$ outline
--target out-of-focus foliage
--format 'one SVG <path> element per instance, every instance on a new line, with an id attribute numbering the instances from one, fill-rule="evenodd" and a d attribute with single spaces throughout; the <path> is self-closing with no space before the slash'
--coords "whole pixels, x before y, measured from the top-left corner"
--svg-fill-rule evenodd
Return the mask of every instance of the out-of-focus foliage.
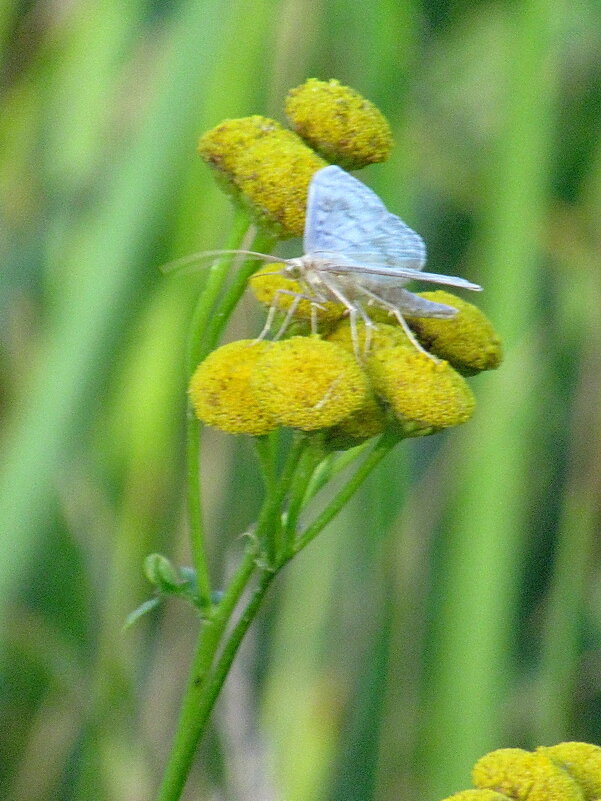
<path id="1" fill-rule="evenodd" d="M 499 372 L 473 378 L 478 412 L 463 430 L 398 447 L 356 501 L 281 577 L 230 678 L 184 797 L 234 801 L 389 801 L 442 798 L 469 785 L 470 765 L 488 749 L 575 740 L 601 743 L 601 563 L 599 557 L 601 326 L 601 9 L 596 0 L 500 2 L 304 0 L 60 3 L 6 1 L 0 8 L 0 370 L 3 427 L 0 469 L 0 799 L 27 801 L 152 799 L 167 752 L 197 625 L 192 610 L 172 600 L 123 633 L 122 622 L 152 593 L 141 572 L 145 554 L 161 550 L 179 565 L 188 563 L 182 510 L 185 392 L 184 345 L 188 316 L 205 276 L 163 277 L 157 265 L 189 252 L 222 246 L 232 219 L 228 202 L 195 152 L 198 136 L 224 119 L 260 113 L 284 122 L 285 93 L 309 77 L 339 79 L 372 100 L 391 122 L 396 144 L 389 161 L 360 175 L 428 242 L 430 270 L 464 276 L 485 286 L 481 303 L 503 337 L 507 356 Z M 218 586 L 241 548 L 239 536 L 253 520 L 260 492 L 251 450 L 243 440 L 208 432 L 205 462 L 212 573 Z M 263 324 L 251 293 L 228 332 L 228 339 L 253 337 Z"/>

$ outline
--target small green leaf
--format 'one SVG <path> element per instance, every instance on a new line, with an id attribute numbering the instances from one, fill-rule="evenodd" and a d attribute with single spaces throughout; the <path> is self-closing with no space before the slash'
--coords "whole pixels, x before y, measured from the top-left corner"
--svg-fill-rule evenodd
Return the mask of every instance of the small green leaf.
<path id="1" fill-rule="evenodd" d="M 159 605 L 161 598 L 157 596 L 147 600 L 129 614 L 126 619 L 121 630 L 125 631 L 131 627 L 139 619 L 146 614 Z"/>
<path id="2" fill-rule="evenodd" d="M 144 561 L 144 572 L 148 580 L 162 592 L 172 593 L 178 590 L 181 581 L 176 570 L 168 559 L 161 554 L 154 553 L 147 556 Z"/>

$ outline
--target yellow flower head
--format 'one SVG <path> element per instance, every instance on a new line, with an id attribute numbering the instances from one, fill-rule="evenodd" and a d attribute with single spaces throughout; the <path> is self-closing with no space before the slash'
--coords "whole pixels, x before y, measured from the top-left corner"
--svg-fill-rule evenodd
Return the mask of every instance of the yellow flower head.
<path id="1" fill-rule="evenodd" d="M 583 791 L 585 801 L 592 801 L 596 799 L 601 799 L 601 747 L 593 744 L 578 742 L 564 742 L 550 747 L 539 747 L 536 751 L 549 757 L 554 763 L 568 772 L 579 784 Z"/>
<path id="2" fill-rule="evenodd" d="M 251 376 L 253 392 L 258 401 L 279 424 L 308 431 L 327 428 L 340 422 L 364 405 L 369 395 L 369 388 L 367 379 L 354 358 L 339 346 L 313 337 L 298 337 L 275 343 L 258 359 Z"/>
<path id="3" fill-rule="evenodd" d="M 583 794 L 576 781 L 547 755 L 539 751 L 533 753 L 516 748 L 498 749 L 483 756 L 473 767 L 473 780 L 476 787 L 494 790 L 505 794 L 518 801 L 583 801 Z"/>
<path id="4" fill-rule="evenodd" d="M 466 422 L 472 415 L 475 405 L 475 399 L 465 380 L 444 361 L 436 362 L 423 353 L 403 344 L 371 350 L 366 362 L 366 368 L 376 394 L 386 401 L 402 423 L 416 429 L 442 429 Z"/>
<path id="5" fill-rule="evenodd" d="M 225 189 L 233 194 L 238 201 L 245 205 L 258 224 L 269 228 L 281 238 L 301 236 L 304 229 L 308 185 L 314 173 L 326 165 L 296 134 L 285 129 L 275 121 L 259 116 L 224 121 L 201 137 L 198 147 L 201 157 L 216 170 Z"/>
<path id="6" fill-rule="evenodd" d="M 472 375 L 484 370 L 495 369 L 500 365 L 502 358 L 501 343 L 488 318 L 474 305 L 446 291 L 437 290 L 418 293 L 421 297 L 457 308 L 459 313 L 454 317 L 447 319 L 425 318 L 408 318 L 408 323 L 423 346 L 435 355 L 447 360 L 452 366 L 464 375 Z"/>
<path id="7" fill-rule="evenodd" d="M 260 302 L 269 307 L 273 305 L 283 312 L 287 312 L 296 301 L 296 296 L 304 294 L 300 283 L 278 272 L 284 265 L 276 264 L 267 264 L 255 273 L 250 280 L 250 287 L 255 296 Z M 343 304 L 330 301 L 322 302 L 317 305 L 308 300 L 302 299 L 296 306 L 293 315 L 293 319 L 310 321 L 315 313 L 316 321 L 328 323 L 333 322 L 341 318 L 345 311 Z"/>
<path id="8" fill-rule="evenodd" d="M 271 349 L 271 343 L 253 340 L 241 340 L 221 347 L 210 354 L 197 368 L 191 380 L 189 389 L 190 399 L 197 417 L 206 424 L 234 434 L 263 435 L 276 428 L 278 424 L 261 403 L 257 401 L 250 385 L 250 377 L 257 361 Z"/>
<path id="9" fill-rule="evenodd" d="M 357 340 L 357 346 L 361 353 L 376 351 L 380 349 L 397 345 L 403 345 L 415 349 L 402 329 L 397 325 L 382 323 L 373 326 L 369 333 L 369 348 L 366 347 L 368 332 L 364 323 L 360 321 L 356 324 Z M 328 341 L 335 342 L 351 353 L 355 351 L 351 326 L 349 320 L 345 319 L 338 324 L 330 334 L 326 337 Z"/>
<path id="10" fill-rule="evenodd" d="M 385 161 L 388 157 L 394 141 L 387 120 L 374 105 L 352 89 L 341 84 L 336 80 L 322 81 L 310 78 L 302 85 L 290 91 L 286 100 L 285 109 L 288 120 L 297 133 L 328 161 L 338 164 L 348 170 L 357 169 L 371 163 Z"/>
<path id="11" fill-rule="evenodd" d="M 454 794 L 443 800 L 444 801 L 513 801 L 507 796 L 494 790 L 482 789 L 468 789 Z"/>

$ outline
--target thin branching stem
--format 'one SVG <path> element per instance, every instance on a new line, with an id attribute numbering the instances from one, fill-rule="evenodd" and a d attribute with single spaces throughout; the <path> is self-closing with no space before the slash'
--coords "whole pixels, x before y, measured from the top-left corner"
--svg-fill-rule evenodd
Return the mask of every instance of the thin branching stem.
<path id="1" fill-rule="evenodd" d="M 386 431 L 380 438 L 378 442 L 352 476 L 320 514 L 297 541 L 292 551 L 292 555 L 298 553 L 310 543 L 340 511 L 376 466 L 400 439 L 399 434 L 392 431 Z"/>
<path id="2" fill-rule="evenodd" d="M 187 488 L 189 531 L 192 559 L 197 578 L 199 600 L 202 606 L 209 607 L 211 602 L 211 585 L 206 556 L 200 475 L 200 426 L 188 401 L 187 412 L 186 442 Z M 207 345 L 206 330 L 212 311 L 223 289 L 232 261 L 232 255 L 228 255 L 217 260 L 210 268 L 209 277 L 194 311 L 190 327 L 187 350 L 187 373 L 189 379 L 199 363 L 211 349 Z M 237 210 L 231 236 L 227 243 L 230 249 L 241 243 L 249 226 L 248 217 L 242 212 Z"/>

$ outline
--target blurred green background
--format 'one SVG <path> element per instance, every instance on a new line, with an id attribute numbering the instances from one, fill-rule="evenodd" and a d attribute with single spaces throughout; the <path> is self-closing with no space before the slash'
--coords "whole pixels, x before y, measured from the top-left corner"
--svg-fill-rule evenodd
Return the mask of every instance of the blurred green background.
<path id="1" fill-rule="evenodd" d="M 188 562 L 183 511 L 184 346 L 187 322 L 204 276 L 164 277 L 156 267 L 179 255 L 224 245 L 232 211 L 194 151 L 199 134 L 224 118 L 260 113 L 283 121 L 283 96 L 308 77 L 339 78 L 379 105 L 393 125 L 397 145 L 390 160 L 359 175 L 426 238 L 432 271 L 462 275 L 486 287 L 477 300 L 493 320 L 507 347 L 501 370 L 472 380 L 480 406 L 465 428 L 397 447 L 342 516 L 281 575 L 229 678 L 184 797 L 190 801 L 433 801 L 470 785 L 470 767 L 477 757 L 496 746 L 532 747 L 572 739 L 601 743 L 601 562 L 598 533 L 601 480 L 601 7 L 596 0 L 423 0 L 238 0 L 5 2 L 0 7 L 1 100 L 0 131 L 0 399 L 3 421 L 0 473 L 0 798 L 12 801 L 142 801 L 153 798 L 170 742 L 197 625 L 192 610 L 171 600 L 123 634 L 124 617 L 151 594 L 140 568 L 145 554 L 160 550 L 182 565 Z M 205 462 L 212 573 L 218 587 L 241 552 L 239 535 L 252 520 L 261 486 L 247 441 L 208 432 Z M 227 334 L 231 338 L 258 333 L 261 315 L 248 297 Z"/>

